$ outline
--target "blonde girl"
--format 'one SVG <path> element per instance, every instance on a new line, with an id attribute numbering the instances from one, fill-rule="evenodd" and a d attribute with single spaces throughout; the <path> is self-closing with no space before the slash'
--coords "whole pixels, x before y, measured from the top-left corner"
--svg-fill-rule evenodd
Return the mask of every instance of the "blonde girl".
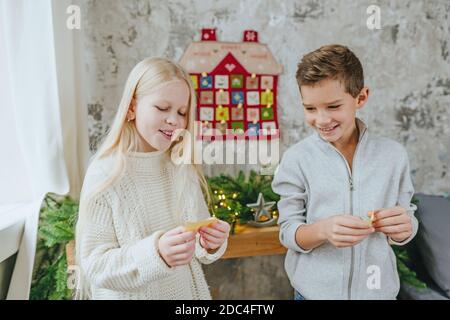
<path id="1" fill-rule="evenodd" d="M 137 64 L 129 75 L 119 107 L 110 131 L 89 166 L 82 189 L 79 214 L 76 231 L 76 255 L 78 270 L 77 298 L 104 299 L 211 299 L 210 293 L 200 263 L 207 264 L 216 261 L 225 251 L 230 227 L 227 223 L 219 220 L 209 227 L 202 227 L 198 232 L 186 230 L 183 226 L 186 221 L 195 221 L 210 217 L 202 192 L 207 189 L 205 179 L 198 167 L 193 164 L 193 144 L 188 138 L 176 134 L 185 128 L 193 136 L 195 113 L 195 94 L 188 73 L 175 63 L 163 58 L 148 58 Z M 182 164 L 176 164 L 171 160 L 173 153 L 182 158 Z"/>

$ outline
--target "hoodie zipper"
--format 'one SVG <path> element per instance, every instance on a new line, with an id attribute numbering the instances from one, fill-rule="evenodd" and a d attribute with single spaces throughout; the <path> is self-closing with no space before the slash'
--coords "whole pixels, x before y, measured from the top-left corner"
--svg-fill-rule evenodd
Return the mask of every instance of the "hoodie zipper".
<path id="1" fill-rule="evenodd" d="M 353 194 L 354 190 L 353 177 L 352 171 L 346 159 L 341 152 L 330 143 L 330 144 L 337 152 L 342 158 L 347 168 L 349 180 L 350 202 L 350 214 L 353 215 Z M 354 259 L 355 251 L 354 253 L 354 248 L 352 245 L 351 250 L 351 259 L 350 272 L 347 293 L 348 298 L 350 301 L 352 296 L 351 293 L 353 279 L 354 267 Z M 364 132 L 360 134 L 360 138 L 357 145 L 354 153 L 353 162 L 354 164 L 356 157 L 358 148 L 362 139 L 362 134 L 364 134 Z M 353 174 L 354 172 L 354 167 L 356 166 L 353 166 Z"/>
<path id="2" fill-rule="evenodd" d="M 351 290 L 353 277 L 354 269 L 354 248 L 352 245 L 351 250 L 351 260 L 350 273 L 348 287 L 348 300 L 351 300 Z M 349 177 L 350 191 L 350 214 L 354 215 L 353 214 L 353 191 L 354 189 L 352 176 L 351 172 Z M 356 149 L 355 151 L 355 156 L 356 154 Z"/>
<path id="3" fill-rule="evenodd" d="M 354 188 L 352 171 L 346 159 L 340 151 L 329 142 L 327 142 L 330 146 L 336 150 L 336 151 L 342 158 L 347 167 L 348 174 L 349 180 L 350 202 L 350 214 L 353 215 L 353 196 Z M 351 260 L 350 271 L 347 294 L 349 300 L 351 300 L 352 295 L 351 292 L 353 279 L 354 267 L 354 248 L 352 245 L 351 250 Z M 365 130 L 359 131 L 359 137 L 357 145 L 354 153 L 353 160 L 353 164 L 355 161 L 358 149 L 361 143 L 367 129 L 363 129 Z M 355 166 L 353 166 L 353 174 L 354 170 Z"/>
<path id="4" fill-rule="evenodd" d="M 353 215 L 353 196 L 354 188 L 353 179 L 353 175 L 349 165 L 347 161 L 340 151 L 335 148 L 336 150 L 340 155 L 343 159 L 347 167 L 349 181 L 350 203 L 350 214 Z M 348 286 L 347 293 L 348 291 L 348 300 L 351 300 L 351 291 L 353 279 L 354 267 L 354 248 L 353 246 L 349 249 L 351 249 L 351 255 L 350 272 Z M 357 151 L 359 144 L 359 142 L 356 148 L 354 155 L 353 160 L 355 160 Z M 353 168 L 354 170 L 354 165 Z"/>

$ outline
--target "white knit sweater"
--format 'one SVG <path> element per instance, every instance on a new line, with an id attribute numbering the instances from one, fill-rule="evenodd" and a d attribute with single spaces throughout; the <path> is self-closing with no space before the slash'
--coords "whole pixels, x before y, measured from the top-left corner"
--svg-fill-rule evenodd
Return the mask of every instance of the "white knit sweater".
<path id="1" fill-rule="evenodd" d="M 81 237 L 81 256 L 80 263 L 91 289 L 91 299 L 211 299 L 209 291 L 200 263 L 208 264 L 214 262 L 225 252 L 226 241 L 216 253 L 210 254 L 200 246 L 198 233 L 194 259 L 187 265 L 169 268 L 158 253 L 157 244 L 159 237 L 165 232 L 183 223 L 187 220 L 194 221 L 210 217 L 197 178 L 191 186 L 182 192 L 181 201 L 183 209 L 181 215 L 176 216 L 177 192 L 177 169 L 172 163 L 168 154 L 161 152 L 150 153 L 133 153 L 127 156 L 127 164 L 124 175 L 116 182 L 87 203 L 86 212 L 88 218 Z M 112 170 L 111 158 L 94 162 L 90 165 L 83 185 L 82 200 Z"/>

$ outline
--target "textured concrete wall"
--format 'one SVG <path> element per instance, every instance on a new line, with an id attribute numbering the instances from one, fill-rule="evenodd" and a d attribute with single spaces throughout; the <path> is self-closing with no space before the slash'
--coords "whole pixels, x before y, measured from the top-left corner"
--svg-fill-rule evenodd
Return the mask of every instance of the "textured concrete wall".
<path id="1" fill-rule="evenodd" d="M 258 30 L 260 42 L 267 43 L 285 71 L 280 78 L 279 101 L 280 127 L 282 131 L 281 150 L 309 134 L 300 107 L 300 99 L 294 76 L 297 62 L 302 55 L 324 44 L 337 43 L 348 45 L 361 59 L 365 72 L 365 80 L 371 91 L 370 99 L 359 115 L 368 122 L 371 132 L 398 140 L 406 146 L 409 153 L 414 183 L 417 191 L 436 194 L 448 193 L 450 188 L 450 78 L 450 3 L 446 0 L 424 1 L 343 1 L 339 0 L 279 1 L 236 0 L 222 1 L 181 0 L 177 1 L 134 1 L 88 0 L 83 2 L 82 13 L 87 79 L 90 142 L 93 150 L 111 122 L 120 99 L 127 75 L 135 63 L 148 56 L 165 56 L 178 61 L 190 41 L 199 40 L 201 27 L 217 27 L 219 41 L 240 41 L 244 30 L 251 29 Z M 220 262 L 205 269 L 217 298 L 290 298 L 291 290 L 286 279 L 280 280 L 283 270 L 282 257 L 257 257 Z M 366 25 L 367 15 L 366 10 L 373 3 L 381 8 L 381 30 L 369 30 Z M 226 171 L 222 166 L 211 172 Z"/>

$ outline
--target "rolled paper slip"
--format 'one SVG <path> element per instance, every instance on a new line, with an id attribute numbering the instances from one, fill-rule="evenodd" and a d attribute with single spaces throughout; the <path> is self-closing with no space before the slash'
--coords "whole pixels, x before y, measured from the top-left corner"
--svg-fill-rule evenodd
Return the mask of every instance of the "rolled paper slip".
<path id="1" fill-rule="evenodd" d="M 218 221 L 218 219 L 213 217 L 207 219 L 198 221 L 196 222 L 192 222 L 188 221 L 185 225 L 184 228 L 185 226 L 186 231 L 196 231 L 200 228 L 204 226 L 208 226 L 217 221 Z"/>
<path id="2" fill-rule="evenodd" d="M 372 225 L 375 220 L 375 211 L 369 211 L 369 218 L 370 216 L 369 224 Z"/>

